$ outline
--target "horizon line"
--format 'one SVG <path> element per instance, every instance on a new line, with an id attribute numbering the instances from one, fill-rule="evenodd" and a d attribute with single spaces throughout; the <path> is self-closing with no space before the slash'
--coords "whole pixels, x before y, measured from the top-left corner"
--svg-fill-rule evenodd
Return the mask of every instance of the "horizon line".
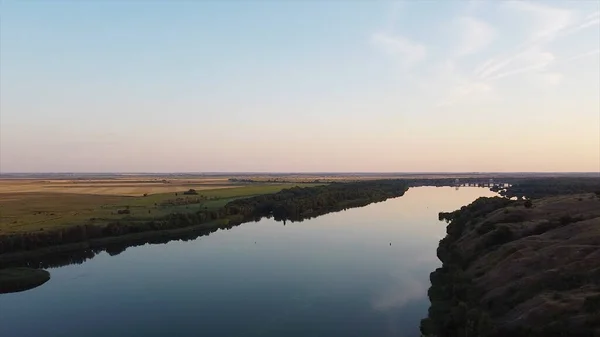
<path id="1" fill-rule="evenodd" d="M 569 173 L 592 174 L 600 174 L 600 171 L 26 171 L 0 172 L 0 176 L 5 175 L 34 174 L 120 174 L 124 175 L 141 174 L 232 174 L 518 174 L 531 174 L 535 173 L 552 174 L 565 174 Z"/>

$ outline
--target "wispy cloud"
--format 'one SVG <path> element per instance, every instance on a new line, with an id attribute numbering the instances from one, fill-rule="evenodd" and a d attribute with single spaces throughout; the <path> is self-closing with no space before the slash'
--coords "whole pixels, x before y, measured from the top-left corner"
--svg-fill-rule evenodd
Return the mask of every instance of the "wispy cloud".
<path id="1" fill-rule="evenodd" d="M 393 309 L 397 309 L 402 307 L 411 301 L 420 299 L 426 296 L 427 292 L 427 286 L 420 281 L 410 278 L 408 278 L 404 275 L 395 275 L 394 282 L 385 288 L 372 299 L 371 304 L 373 309 L 380 311 L 387 311 Z"/>
<path id="2" fill-rule="evenodd" d="M 600 49 L 597 49 L 593 50 L 576 55 L 575 55 L 564 60 L 561 62 L 570 62 L 584 58 L 585 58 L 598 55 L 600 54 Z"/>
<path id="3" fill-rule="evenodd" d="M 552 40 L 559 32 L 572 24 L 576 14 L 571 10 L 548 6 L 536 3 L 523 1 L 512 1 L 505 3 L 505 6 L 515 11 L 517 15 L 526 15 L 528 19 L 533 22 L 534 28 L 531 32 L 529 37 L 531 41 Z"/>
<path id="4" fill-rule="evenodd" d="M 372 42 L 390 55 L 398 58 L 399 61 L 408 66 L 413 64 L 425 58 L 427 53 L 426 48 L 424 45 L 414 42 L 405 37 L 397 35 L 392 35 L 385 33 L 377 33 L 372 35 Z"/>
<path id="5" fill-rule="evenodd" d="M 462 32 L 461 43 L 458 49 L 457 56 L 462 56 L 472 54 L 477 52 L 491 44 L 496 35 L 494 29 L 487 23 L 479 19 L 472 17 L 462 17 L 456 20 L 456 21 Z"/>
<path id="6" fill-rule="evenodd" d="M 582 20 L 576 20 L 577 16 L 575 12 L 571 10 L 546 6 L 529 2 L 506 2 L 505 6 L 520 15 L 524 15 L 531 23 L 531 28 L 524 41 L 511 53 L 494 57 L 485 61 L 475 69 L 474 76 L 481 80 L 495 80 L 532 71 L 542 71 L 558 61 L 554 53 L 548 50 L 547 45 L 558 38 L 562 38 L 598 24 L 600 18 L 597 12 L 590 14 Z M 558 76 L 549 76 L 554 79 Z"/>
<path id="7" fill-rule="evenodd" d="M 578 24 L 565 30 L 562 35 L 569 35 L 577 32 L 581 30 L 589 28 L 600 24 L 600 11 L 589 14 L 582 22 Z"/>
<path id="8" fill-rule="evenodd" d="M 552 64 L 556 58 L 553 53 L 541 50 L 537 47 L 532 47 L 530 49 L 520 53 L 511 58 L 509 62 L 502 64 L 504 66 L 489 69 L 481 74 L 482 79 L 489 80 L 495 80 L 514 75 L 525 73 L 531 71 L 537 71 L 542 70 Z M 504 70 L 509 63 L 511 67 L 501 72 L 498 70 Z"/>
<path id="9" fill-rule="evenodd" d="M 565 76 L 557 65 L 597 55 L 599 50 L 595 49 L 566 58 L 557 56 L 565 53 L 563 49 L 560 54 L 556 48 L 570 36 L 600 24 L 600 12 L 586 13 L 570 8 L 525 1 L 496 2 L 492 1 L 482 1 L 475 3 L 470 3 L 463 7 L 462 13 L 451 21 L 452 34 L 457 37 L 457 43 L 449 46 L 450 52 L 443 53 L 444 43 L 432 45 L 432 50 L 443 52 L 429 52 L 423 43 L 411 40 L 411 35 L 395 35 L 393 30 L 384 30 L 371 36 L 371 42 L 390 55 L 394 56 L 405 65 L 411 65 L 424 60 L 419 77 L 419 89 L 429 91 L 428 95 L 442 97 L 441 102 L 436 102 L 439 107 L 487 101 L 498 97 L 505 90 L 497 90 L 496 86 L 501 86 L 506 80 L 514 78 L 525 79 L 529 78 L 532 85 L 547 86 L 555 86 L 560 84 Z M 477 15 L 489 8 L 493 5 L 499 16 L 488 22 Z M 520 33 L 503 34 L 502 28 L 514 29 L 512 26 L 515 21 L 519 22 Z M 465 61 L 464 56 L 471 56 L 470 61 L 480 54 L 491 56 L 474 63 Z M 498 52 L 495 43 L 498 41 L 503 44 Z M 489 55 L 493 50 L 497 53 Z"/>

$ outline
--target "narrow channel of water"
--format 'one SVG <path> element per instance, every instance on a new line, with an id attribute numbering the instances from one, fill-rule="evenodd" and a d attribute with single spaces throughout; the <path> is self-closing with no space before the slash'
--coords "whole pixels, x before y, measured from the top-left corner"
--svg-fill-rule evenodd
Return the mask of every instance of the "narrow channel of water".
<path id="1" fill-rule="evenodd" d="M 436 257 L 437 242 L 445 235 L 445 224 L 438 221 L 438 212 L 457 209 L 481 196 L 492 196 L 496 194 L 484 188 L 419 187 L 411 189 L 402 197 L 305 221 L 285 224 L 268 219 L 217 232 L 193 241 L 133 247 L 116 256 L 103 253 L 82 264 L 50 269 L 52 279 L 42 286 L 25 292 L 0 295 L 0 337 L 17 337 L 174 336 L 312 336 L 390 336 L 419 337 L 419 320 L 427 315 L 429 274 L 441 264 Z"/>

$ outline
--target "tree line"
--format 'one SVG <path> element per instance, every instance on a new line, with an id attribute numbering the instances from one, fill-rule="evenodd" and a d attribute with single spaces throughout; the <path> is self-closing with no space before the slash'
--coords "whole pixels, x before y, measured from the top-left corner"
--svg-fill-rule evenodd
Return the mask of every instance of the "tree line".
<path id="1" fill-rule="evenodd" d="M 481 291 L 475 287 L 464 271 L 471 261 L 471 257 L 465 257 L 455 244 L 460 238 L 468 225 L 496 210 L 505 207 L 515 201 L 500 197 L 488 198 L 482 197 L 454 212 L 440 213 L 439 218 L 450 222 L 447 228 L 447 235 L 440 241 L 437 251 L 437 256 L 443 263 L 442 267 L 436 269 L 430 276 L 431 286 L 428 292 L 431 304 L 427 317 L 421 321 L 421 331 L 424 336 L 450 337 L 475 336 L 483 337 L 492 336 L 498 336 L 497 331 L 488 312 L 480 306 Z"/>
<path id="2" fill-rule="evenodd" d="M 126 218 L 103 225 L 93 223 L 30 233 L 0 235 L 0 254 L 34 250 L 42 248 L 70 244 L 79 244 L 110 237 L 154 231 L 171 230 L 193 226 L 199 226 L 207 230 L 213 230 L 234 226 L 266 216 L 272 216 L 278 221 L 285 220 L 300 221 L 304 219 L 349 208 L 368 205 L 369 203 L 383 201 L 388 198 L 402 196 L 408 188 L 408 183 L 403 180 L 375 180 L 347 183 L 340 183 L 311 187 L 295 187 L 275 193 L 234 200 L 217 209 L 204 209 L 188 213 L 175 213 L 149 220 Z"/>
<path id="3" fill-rule="evenodd" d="M 513 198 L 511 197 L 534 199 L 552 196 L 572 194 L 589 193 L 596 193 L 600 195 L 600 178 L 588 177 L 557 177 L 555 178 L 534 178 L 517 180 L 509 187 L 504 190 L 500 190 L 499 194 L 508 198 Z"/>

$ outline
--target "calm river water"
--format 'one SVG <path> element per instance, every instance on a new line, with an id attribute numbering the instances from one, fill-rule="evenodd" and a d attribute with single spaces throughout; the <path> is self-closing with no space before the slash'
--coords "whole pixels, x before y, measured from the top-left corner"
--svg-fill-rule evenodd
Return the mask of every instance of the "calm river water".
<path id="1" fill-rule="evenodd" d="M 445 235 L 445 223 L 438 222 L 438 212 L 457 209 L 480 196 L 493 196 L 492 192 L 483 188 L 420 187 L 411 189 L 402 197 L 301 222 L 283 223 L 268 219 L 217 232 L 193 241 L 133 247 L 118 255 L 111 256 L 104 252 L 82 264 L 50 269 L 52 279 L 42 286 L 25 292 L 0 295 L 0 337 L 27 337 L 64 336 L 68 337 L 125 336 L 223 336 L 227 337 L 274 336 L 325 336 L 329 337 L 342 336 L 419 336 L 419 321 L 426 315 L 429 303 L 426 293 L 429 286 L 429 273 L 441 264 L 436 257 L 437 242 Z"/>

